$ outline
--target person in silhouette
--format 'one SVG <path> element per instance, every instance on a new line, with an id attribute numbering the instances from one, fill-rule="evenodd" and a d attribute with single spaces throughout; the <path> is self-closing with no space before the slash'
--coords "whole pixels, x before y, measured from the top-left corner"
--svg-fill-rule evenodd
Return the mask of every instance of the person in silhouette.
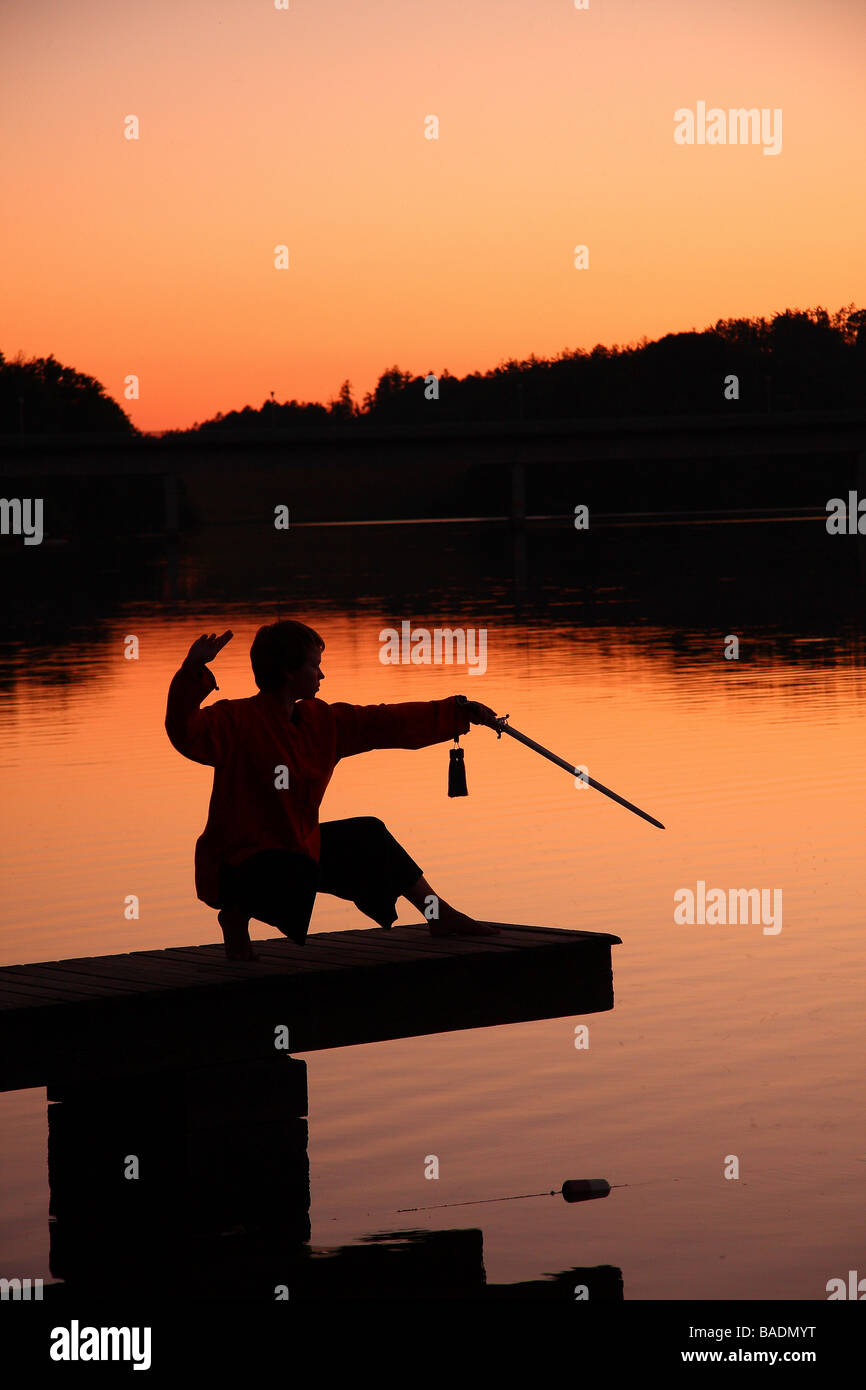
<path id="1" fill-rule="evenodd" d="M 320 701 L 322 638 L 312 628 L 290 619 L 260 627 L 249 653 L 259 694 L 241 699 L 222 699 L 204 710 L 199 706 L 217 685 L 209 664 L 232 637 L 232 631 L 198 637 L 169 685 L 165 725 L 170 742 L 184 757 L 215 768 L 207 824 L 195 847 L 195 883 L 198 898 L 217 910 L 229 960 L 256 960 L 249 936 L 250 918 L 272 925 L 298 944 L 304 943 L 317 891 L 349 900 L 382 927 L 391 927 L 397 915 L 396 900 L 400 895 L 422 911 L 439 910 L 427 923 L 432 936 L 497 935 L 497 929 L 459 912 L 433 891 L 420 869 L 378 818 L 362 816 L 319 824 L 318 808 L 339 759 L 375 749 L 425 747 L 467 733 L 471 723 L 496 728 L 496 716 L 489 707 L 457 697 L 434 701 L 363 706 Z"/>

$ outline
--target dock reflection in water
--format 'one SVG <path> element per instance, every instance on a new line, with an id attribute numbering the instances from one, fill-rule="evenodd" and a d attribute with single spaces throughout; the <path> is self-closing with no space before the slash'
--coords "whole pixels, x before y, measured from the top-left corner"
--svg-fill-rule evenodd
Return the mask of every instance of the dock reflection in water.
<path id="1" fill-rule="evenodd" d="M 309 1164 L 307 1154 L 307 1067 L 299 1058 L 277 1058 L 264 1062 L 201 1069 L 49 1089 L 50 1269 L 58 1283 L 47 1286 L 45 1296 L 59 1307 L 73 1307 L 78 1299 L 121 1292 L 125 1298 L 251 1301 L 466 1299 L 622 1300 L 622 1273 L 612 1266 L 574 1267 L 543 1279 L 504 1285 L 486 1283 L 481 1229 L 379 1231 L 348 1247 L 311 1247 Z"/>

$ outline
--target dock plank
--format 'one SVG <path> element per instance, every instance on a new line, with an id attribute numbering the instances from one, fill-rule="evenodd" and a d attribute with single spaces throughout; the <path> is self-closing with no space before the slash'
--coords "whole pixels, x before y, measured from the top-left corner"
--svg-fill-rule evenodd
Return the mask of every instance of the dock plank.
<path id="1" fill-rule="evenodd" d="M 4 974 L 4 984 L 12 989 L 32 993 L 49 994 L 54 998 L 67 998 L 71 1000 L 92 999 L 116 996 L 119 991 L 111 985 L 94 985 L 71 976 L 41 969 L 37 965 L 26 970 L 22 970 L 13 976 L 10 970 L 8 975 Z"/>
<path id="2" fill-rule="evenodd" d="M 53 984 L 59 988 L 65 985 L 75 986 L 83 997 L 92 997 L 129 995 L 140 991 L 132 981 L 122 978 L 118 979 L 103 973 L 81 969 L 77 961 L 73 967 L 66 967 L 57 961 L 46 965 L 40 964 L 34 967 L 31 973 L 34 980 L 39 979 L 47 987 Z"/>
<path id="3" fill-rule="evenodd" d="M 509 953 L 507 947 L 493 945 L 495 938 L 473 938 L 472 943 L 463 940 L 440 942 L 424 932 L 414 937 L 388 939 L 371 942 L 365 949 L 365 954 L 373 957 L 384 965 L 390 960 L 424 960 L 459 959 L 468 956 L 478 956 L 486 951 L 490 954 Z"/>
<path id="4" fill-rule="evenodd" d="M 0 989 L 0 1010 L 16 1010 L 42 1006 L 50 1006 L 63 1002 L 55 996 L 47 997 L 29 990 L 20 990 L 5 986 Z"/>
<path id="5" fill-rule="evenodd" d="M 225 976 L 226 960 L 218 962 L 207 959 L 195 961 L 169 956 L 165 951 L 141 953 L 143 962 L 171 972 L 174 978 L 186 978 L 213 981 Z"/>
<path id="6" fill-rule="evenodd" d="M 315 968 L 350 968 L 354 964 L 359 964 L 370 955 L 363 945 L 349 939 L 349 933 L 320 933 L 308 938 L 302 947 L 293 942 L 270 939 L 254 939 L 253 944 L 255 950 L 266 952 L 271 959 L 284 959 L 300 965 L 307 962 L 312 963 Z"/>
<path id="7" fill-rule="evenodd" d="M 165 976 L 174 984 L 196 988 L 218 985 L 228 980 L 236 980 L 240 978 L 255 979 L 266 973 L 284 973 L 288 967 L 281 967 L 275 962 L 229 962 L 225 956 L 221 962 L 200 964 L 190 961 L 173 959 L 164 963 Z"/>
<path id="8" fill-rule="evenodd" d="M 543 938 L 520 934 L 520 929 L 500 928 L 499 934 L 494 936 L 435 937 L 430 935 L 425 927 L 412 925 L 405 927 L 393 927 L 375 943 L 378 949 L 387 951 L 390 944 L 388 938 L 393 938 L 393 943 L 410 948 L 438 954 L 469 954 L 489 948 L 508 951 L 537 949 L 540 944 L 556 948 L 561 946 L 568 947 L 574 943 L 569 932 L 552 931 Z M 587 934 L 592 941 L 605 940 L 604 934 Z M 613 944 L 620 944 L 618 938 L 607 938 Z"/>
<path id="9" fill-rule="evenodd" d="M 279 962 L 283 962 L 283 972 L 288 971 L 302 975 L 330 970 L 340 970 L 345 968 L 344 961 L 328 962 L 318 962 L 309 955 L 304 955 L 305 948 L 297 947 L 294 943 L 284 942 L 273 939 L 253 940 L 254 950 L 266 949 L 275 966 Z M 235 971 L 237 977 L 241 977 L 244 970 L 251 970 L 256 966 L 257 962 L 228 962 L 221 946 L 220 964 L 225 978 L 232 978 L 229 972 Z M 185 958 L 189 958 L 187 953 L 183 953 Z"/>
<path id="10" fill-rule="evenodd" d="M 389 949 L 387 945 L 382 948 L 369 943 L 353 942 L 346 942 L 327 945 L 318 945 L 315 949 L 315 957 L 317 961 L 325 962 L 344 963 L 348 966 L 360 968 L 372 967 L 376 968 L 389 960 L 395 962 L 417 958 L 417 953 L 409 951 L 395 943 Z M 260 949 L 260 943 L 256 943 L 256 949 Z"/>
<path id="11" fill-rule="evenodd" d="M 52 963 L 47 969 L 54 973 L 72 977 L 85 983 L 89 982 L 95 985 L 147 988 L 151 983 L 159 983 L 164 974 L 158 966 L 135 960 L 126 956 L 110 956 L 102 958 L 81 958 L 73 961 Z"/>

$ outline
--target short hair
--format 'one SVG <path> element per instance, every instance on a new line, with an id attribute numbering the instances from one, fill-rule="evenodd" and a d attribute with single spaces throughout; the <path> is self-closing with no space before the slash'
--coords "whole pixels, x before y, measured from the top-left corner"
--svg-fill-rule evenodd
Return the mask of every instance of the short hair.
<path id="1" fill-rule="evenodd" d="M 311 651 L 317 647 L 323 652 L 325 644 L 320 635 L 312 628 L 296 620 L 281 620 L 261 627 L 256 634 L 250 649 L 250 657 L 255 681 L 260 690 L 274 690 L 281 686 L 287 674 L 296 671 L 302 667 Z"/>

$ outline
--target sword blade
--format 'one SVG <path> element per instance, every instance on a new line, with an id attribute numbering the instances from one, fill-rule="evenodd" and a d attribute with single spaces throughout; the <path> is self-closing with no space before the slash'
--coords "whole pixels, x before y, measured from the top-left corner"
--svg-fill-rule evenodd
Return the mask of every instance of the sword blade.
<path id="1" fill-rule="evenodd" d="M 665 829 L 664 825 L 646 812 L 587 774 L 579 772 L 573 764 L 563 759 L 508 724 L 504 723 L 500 726 L 502 731 L 575 776 L 580 776 L 584 782 L 658 828 Z"/>

